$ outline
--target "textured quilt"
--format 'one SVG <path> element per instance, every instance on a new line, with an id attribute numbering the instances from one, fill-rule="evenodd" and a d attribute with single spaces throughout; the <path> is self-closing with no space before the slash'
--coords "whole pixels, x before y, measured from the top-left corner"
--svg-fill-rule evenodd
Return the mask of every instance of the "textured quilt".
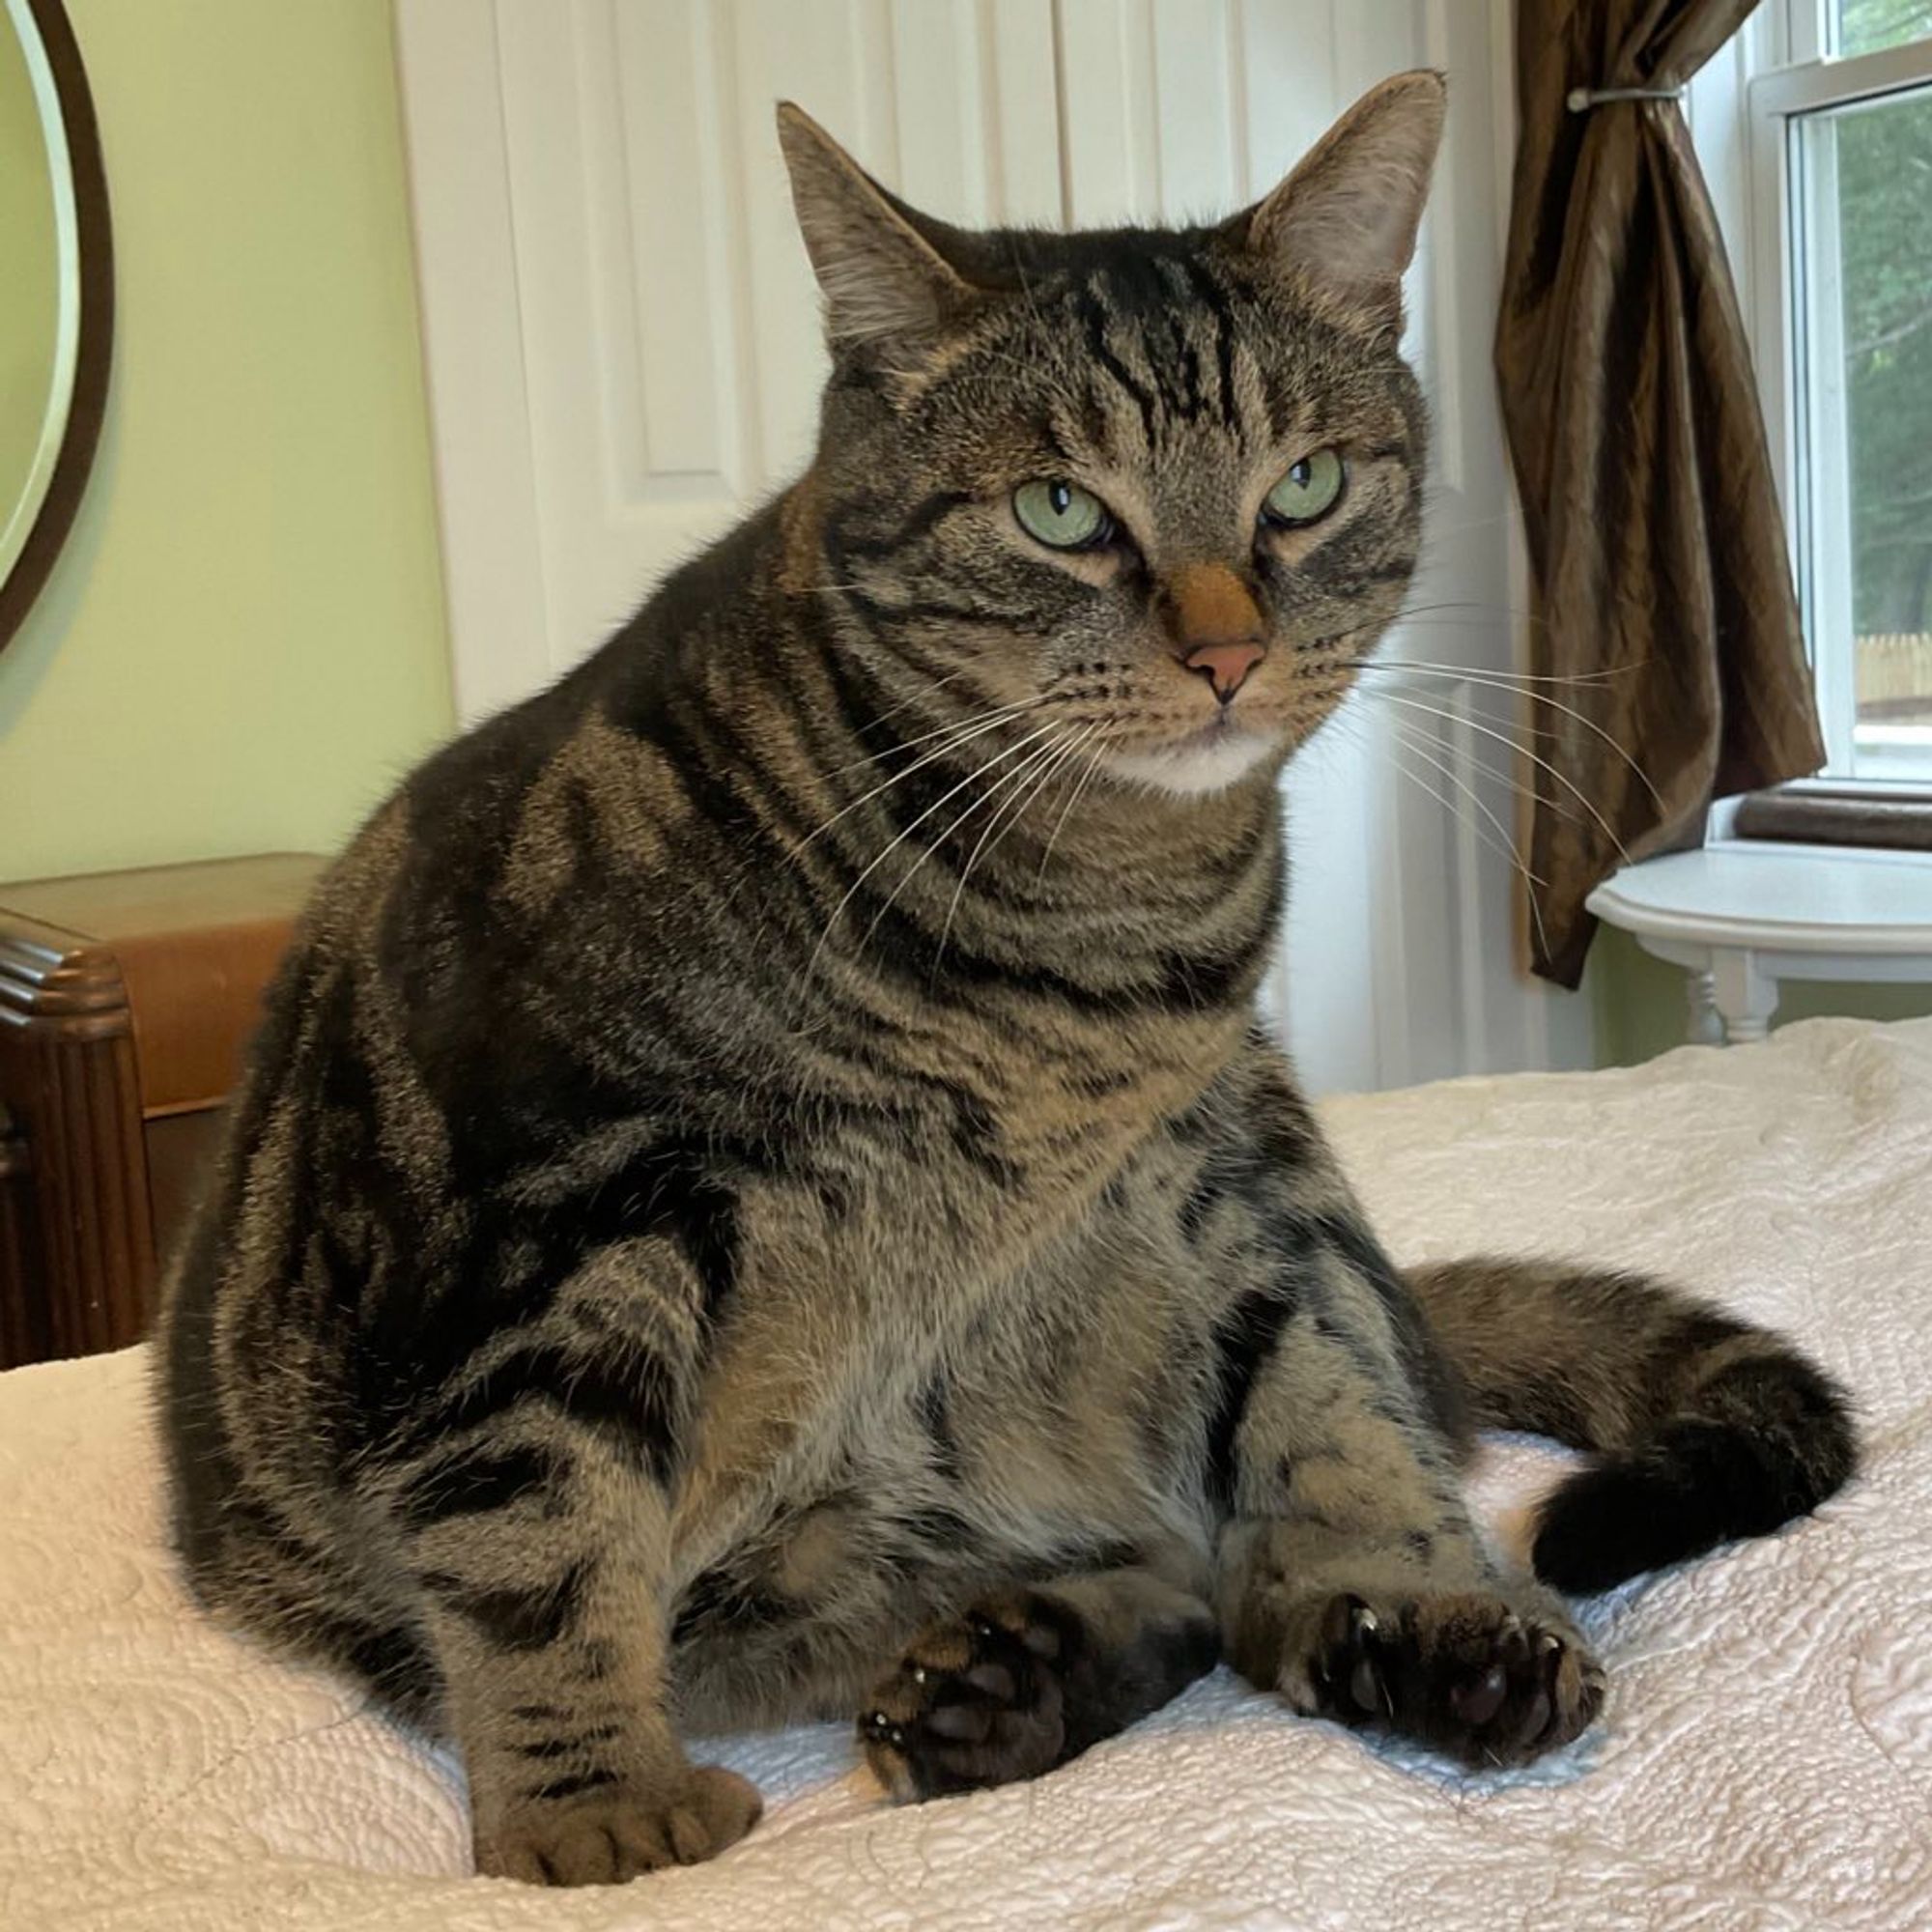
<path id="1" fill-rule="evenodd" d="M 346 1932 L 675 1927 L 1163 1928 L 1698 1928 L 1932 1927 L 1932 1023 L 1888 1028 L 1813 1021 L 1747 1050 L 1688 1049 L 1634 1071 L 1467 1081 L 1326 1104 L 1325 1116 L 1378 1222 L 1404 1260 L 1483 1249 L 1547 1252 L 1670 1271 L 1735 1309 L 1795 1332 L 1858 1396 L 1868 1443 L 1866 1474 L 1812 1521 L 1619 1591 L 1585 1611 L 1612 1676 L 1605 1719 L 1574 1747 L 1524 1772 L 1473 1777 L 1288 1713 L 1219 1672 L 1157 1717 L 1040 1782 L 909 1809 L 888 1808 L 838 1726 L 720 1742 L 701 1753 L 752 1775 L 767 1793 L 767 1821 L 722 1861 L 611 1890 L 549 1893 L 469 1877 L 459 1771 L 362 1709 L 355 1695 L 203 1625 L 176 1586 L 165 1546 L 143 1350 L 0 1376 L 0 1925 L 6 1932 L 265 1928 Z M 1559 1459 L 1536 1444 L 1504 1441 L 1487 1453 L 1479 1487 L 1502 1541 Z"/>

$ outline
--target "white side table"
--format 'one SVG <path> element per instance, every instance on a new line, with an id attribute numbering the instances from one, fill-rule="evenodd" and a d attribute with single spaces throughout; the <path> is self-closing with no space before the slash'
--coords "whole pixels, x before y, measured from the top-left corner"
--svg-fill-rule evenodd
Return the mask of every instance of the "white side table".
<path id="1" fill-rule="evenodd" d="M 1658 858 L 1622 869 L 1589 895 L 1588 909 L 1605 923 L 1631 932 L 1648 952 L 1690 971 L 1690 1040 L 1738 1042 L 1763 1037 L 1776 1007 L 1780 980 L 1932 982 L 1932 854 L 1734 840 Z"/>

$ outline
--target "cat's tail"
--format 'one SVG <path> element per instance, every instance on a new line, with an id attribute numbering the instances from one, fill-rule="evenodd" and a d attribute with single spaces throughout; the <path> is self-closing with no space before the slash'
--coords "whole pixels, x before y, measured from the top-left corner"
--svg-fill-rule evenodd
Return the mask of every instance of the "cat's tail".
<path id="1" fill-rule="evenodd" d="M 1592 1453 L 1592 1463 L 1561 1483 L 1540 1508 L 1532 1553 L 1536 1572 L 1560 1589 L 1587 1594 L 1738 1537 L 1764 1534 L 1815 1507 L 1849 1480 L 1857 1462 L 1857 1437 L 1848 1398 L 1833 1379 L 1776 1333 L 1745 1323 L 1681 1292 L 1641 1276 L 1482 1259 L 1418 1268 L 1407 1274 L 1440 1348 L 1459 1371 L 1477 1425 L 1540 1433 Z"/>

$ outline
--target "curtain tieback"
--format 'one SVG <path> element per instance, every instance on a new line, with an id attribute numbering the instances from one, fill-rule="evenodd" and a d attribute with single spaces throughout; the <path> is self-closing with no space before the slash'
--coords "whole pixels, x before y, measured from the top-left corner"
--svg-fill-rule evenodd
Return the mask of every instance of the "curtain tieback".
<path id="1" fill-rule="evenodd" d="M 1687 90 L 1681 86 L 1664 88 L 1617 88 L 1596 89 L 1581 87 L 1572 89 L 1565 97 L 1565 105 L 1572 114 L 1586 112 L 1601 104 L 1628 100 L 1662 100 L 1682 101 Z"/>

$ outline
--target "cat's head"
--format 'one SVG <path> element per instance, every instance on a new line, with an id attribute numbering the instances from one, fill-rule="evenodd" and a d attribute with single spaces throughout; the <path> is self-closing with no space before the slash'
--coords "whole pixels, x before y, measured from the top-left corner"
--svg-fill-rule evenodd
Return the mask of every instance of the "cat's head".
<path id="1" fill-rule="evenodd" d="M 1002 732 L 1077 731 L 1116 774 L 1182 793 L 1211 791 L 1274 764 L 1324 718 L 1399 608 L 1417 557 L 1425 425 L 1418 386 L 1401 355 L 1401 276 L 1411 255 L 1444 112 L 1442 78 L 1421 71 L 1387 80 L 1350 110 L 1280 185 L 1254 207 L 1214 227 L 1081 233 L 965 232 L 916 212 L 882 188 L 799 109 L 781 107 L 779 122 L 800 220 L 823 295 L 833 356 L 816 464 L 800 499 L 812 573 L 865 648 L 943 683 L 953 705 L 1018 706 Z"/>

